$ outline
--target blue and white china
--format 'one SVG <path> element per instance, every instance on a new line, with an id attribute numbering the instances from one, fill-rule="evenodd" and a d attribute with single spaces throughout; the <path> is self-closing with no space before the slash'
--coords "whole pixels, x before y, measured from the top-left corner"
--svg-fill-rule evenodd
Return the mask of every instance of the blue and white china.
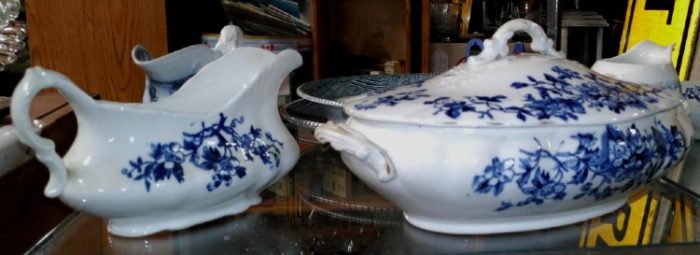
<path id="1" fill-rule="evenodd" d="M 520 19 L 505 23 L 485 44 L 482 53 L 432 79 L 370 95 L 362 95 L 344 100 L 343 109 L 350 117 L 343 123 L 329 122 L 317 128 L 315 134 L 320 141 L 329 143 L 342 154 L 343 161 L 365 183 L 403 209 L 406 220 L 417 227 L 436 232 L 460 234 L 481 234 L 523 231 L 553 227 L 573 223 L 611 212 L 624 204 L 629 194 L 641 185 L 665 174 L 667 170 L 679 166 L 691 147 L 693 130 L 678 91 L 619 81 L 590 70 L 578 63 L 564 59 L 538 25 L 530 21 Z M 507 41 L 517 31 L 526 31 L 532 38 L 531 48 L 541 54 L 508 55 Z"/>
<path id="2" fill-rule="evenodd" d="M 205 65 L 170 96 L 151 103 L 129 104 L 95 100 L 83 92 L 66 77 L 58 73 L 38 67 L 29 68 L 12 96 L 11 113 L 20 140 L 34 150 L 38 159 L 47 166 L 50 172 L 49 182 L 45 189 L 45 196 L 59 198 L 72 208 L 109 219 L 108 231 L 113 234 L 130 237 L 141 236 L 165 230 L 177 230 L 228 215 L 239 213 L 261 201 L 259 193 L 287 173 L 299 158 L 299 149 L 294 138 L 283 125 L 277 110 L 277 92 L 281 81 L 294 69 L 301 65 L 302 59 L 298 51 L 286 50 L 277 54 L 258 48 L 238 47 L 233 42 L 219 58 Z M 66 97 L 77 117 L 79 128 L 74 143 L 63 158 L 56 154 L 53 142 L 34 134 L 28 113 L 30 102 L 39 91 L 46 88 L 56 88 Z"/>
<path id="3" fill-rule="evenodd" d="M 355 96 L 368 93 L 377 93 L 398 86 L 419 82 L 434 76 L 430 74 L 387 74 L 385 75 L 364 75 L 337 77 L 312 81 L 300 85 L 297 89 L 297 94 L 302 98 L 312 102 L 333 106 L 341 107 L 343 98 Z"/>
<path id="4" fill-rule="evenodd" d="M 221 31 L 221 36 L 215 46 L 211 48 L 202 44 L 193 45 L 180 49 L 161 57 L 154 59 L 146 48 L 142 45 L 138 45 L 133 48 L 131 54 L 134 64 L 144 71 L 146 76 L 145 89 L 143 97 L 143 102 L 154 102 L 160 99 L 171 95 L 181 87 L 188 80 L 193 76 L 203 67 L 214 60 L 222 56 L 227 50 L 242 46 L 243 35 L 241 29 L 235 26 L 226 26 Z"/>
<path id="5" fill-rule="evenodd" d="M 298 99 L 285 105 L 280 110 L 280 114 L 284 120 L 298 127 L 305 128 L 314 129 L 319 126 L 328 121 L 341 122 L 346 120 L 347 116 L 342 109 L 343 108 L 321 104 L 302 99 Z"/>
<path id="6" fill-rule="evenodd" d="M 591 68 L 594 71 L 612 78 L 623 81 L 640 84 L 648 84 L 656 87 L 673 89 L 680 91 L 680 81 L 672 61 L 673 44 L 669 45 L 665 47 L 647 40 L 643 40 L 625 53 L 612 58 L 597 60 Z"/>
<path id="7" fill-rule="evenodd" d="M 688 112 L 694 128 L 695 132 L 700 132 L 700 81 L 687 81 L 683 83 L 681 88 L 682 90 L 682 95 L 685 100 L 688 107 Z M 700 139 L 700 134 L 695 135 L 695 139 Z"/>

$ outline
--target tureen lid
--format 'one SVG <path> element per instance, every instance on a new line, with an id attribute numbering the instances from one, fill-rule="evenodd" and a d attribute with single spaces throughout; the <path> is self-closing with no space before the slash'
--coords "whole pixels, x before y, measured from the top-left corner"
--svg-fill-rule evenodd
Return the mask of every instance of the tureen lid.
<path id="1" fill-rule="evenodd" d="M 577 125 L 605 124 L 640 118 L 658 113 L 680 105 L 679 97 L 675 91 L 624 82 L 601 75 L 576 62 L 567 60 L 552 47 L 553 42 L 545 36 L 544 32 L 536 23 L 518 18 L 508 22 L 499 28 L 491 39 L 485 40 L 482 53 L 469 59 L 467 63 L 459 65 L 433 78 L 419 83 L 398 87 L 379 93 L 361 95 L 344 100 L 343 107 L 350 117 L 386 122 L 408 123 L 422 125 L 481 127 L 510 126 Z M 532 38 L 531 48 L 542 54 L 530 54 L 508 55 L 507 42 L 515 31 L 526 31 Z"/>

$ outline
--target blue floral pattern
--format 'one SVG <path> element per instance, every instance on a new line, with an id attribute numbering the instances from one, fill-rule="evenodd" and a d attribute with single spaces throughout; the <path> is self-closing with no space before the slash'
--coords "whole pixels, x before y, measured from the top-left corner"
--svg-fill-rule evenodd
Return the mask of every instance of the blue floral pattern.
<path id="1" fill-rule="evenodd" d="M 582 74 L 573 70 L 557 66 L 553 66 L 550 73 L 544 73 L 542 78 L 527 76 L 527 81 L 520 81 L 511 83 L 510 87 L 517 90 L 532 90 L 524 94 L 520 104 L 507 104 L 509 98 L 504 95 L 478 95 L 455 98 L 444 96 L 433 98 L 422 103 L 431 106 L 435 109 L 433 115 L 443 114 L 455 120 L 465 113 L 478 114 L 479 118 L 494 119 L 494 113 L 512 114 L 523 122 L 532 117 L 541 120 L 556 118 L 565 121 L 576 120 L 589 109 L 597 111 L 607 110 L 619 114 L 628 108 L 643 109 L 648 109 L 648 104 L 658 103 L 658 94 L 663 89 L 653 88 L 643 88 L 639 86 L 619 81 L 614 82 L 593 72 Z M 433 97 L 427 93 L 425 88 L 413 91 L 403 92 L 378 98 L 373 101 L 356 104 L 355 108 L 359 110 L 367 110 L 376 108 L 381 105 L 394 106 L 403 101 L 411 101 L 421 98 Z"/>
<path id="2" fill-rule="evenodd" d="M 507 186 L 515 186 L 526 198 L 520 201 L 502 201 L 496 211 L 503 211 L 514 206 L 539 205 L 546 201 L 565 199 L 571 192 L 573 200 L 588 197 L 600 200 L 636 187 L 646 182 L 657 172 L 671 167 L 680 160 L 686 145 L 683 135 L 677 127 L 673 126 L 669 128 L 657 121 L 657 125 L 649 130 L 640 130 L 634 124 L 623 131 L 612 125 L 607 125 L 605 131 L 598 136 L 594 133 L 578 133 L 570 138 L 579 144 L 574 151 L 551 151 L 542 146 L 536 138 L 537 149 L 533 151 L 521 149 L 521 158 L 506 158 L 494 157 L 481 174 L 473 177 L 472 188 L 474 192 L 499 196 Z"/>
<path id="3" fill-rule="evenodd" d="M 373 109 L 381 105 L 385 105 L 392 106 L 396 105 L 402 101 L 409 101 L 419 99 L 417 98 L 430 97 L 426 93 L 426 89 L 418 89 L 418 90 L 406 92 L 401 92 L 394 95 L 390 95 L 378 98 L 378 99 L 371 103 L 363 104 L 359 104 L 355 105 L 355 108 L 361 110 Z"/>
<path id="4" fill-rule="evenodd" d="M 308 101 L 335 106 L 342 107 L 341 98 L 346 98 L 366 94 L 375 94 L 412 84 L 420 84 L 434 75 L 430 74 L 417 74 L 395 74 L 373 75 L 361 75 L 355 76 L 337 77 L 313 81 L 303 84 L 298 89 L 299 95 Z"/>
<path id="5" fill-rule="evenodd" d="M 139 157 L 135 160 L 129 161 L 129 167 L 121 170 L 122 174 L 131 179 L 144 182 L 146 190 L 150 192 L 151 184 L 174 178 L 179 184 L 185 181 L 185 175 L 183 164 L 189 163 L 202 170 L 212 172 L 211 182 L 207 184 L 206 189 L 212 191 L 223 185 L 230 186 L 235 178 L 244 178 L 246 174 L 246 169 L 240 161 L 253 161 L 257 159 L 272 169 L 279 167 L 281 150 L 284 144 L 273 137 L 271 133 L 265 132 L 251 125 L 247 133 L 240 134 L 236 129 L 245 122 L 243 116 L 229 120 L 222 112 L 217 123 L 207 125 L 202 121 L 200 131 L 193 133 L 183 132 L 183 138 L 182 142 L 151 143 L 151 152 L 147 158 Z"/>
<path id="6" fill-rule="evenodd" d="M 683 94 L 683 98 L 690 100 L 694 100 L 700 102 L 700 87 L 694 86 L 686 86 L 684 89 Z"/>

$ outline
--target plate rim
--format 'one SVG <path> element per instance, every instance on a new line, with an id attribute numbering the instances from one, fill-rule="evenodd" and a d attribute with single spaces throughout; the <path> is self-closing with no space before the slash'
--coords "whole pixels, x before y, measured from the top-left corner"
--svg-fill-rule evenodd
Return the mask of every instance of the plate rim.
<path id="1" fill-rule="evenodd" d="M 287 111 L 287 108 L 296 103 L 299 103 L 304 101 L 308 101 L 312 103 L 318 103 L 302 98 L 301 99 L 297 99 L 283 105 L 279 110 L 282 119 L 286 121 L 295 126 L 304 128 L 315 129 L 324 123 L 319 122 L 311 120 L 304 119 L 294 116 Z"/>
<path id="2" fill-rule="evenodd" d="M 398 73 L 400 74 L 396 74 L 364 75 L 357 75 L 343 76 L 331 77 L 323 79 L 309 81 L 302 84 L 296 88 L 297 95 L 303 99 L 316 103 L 330 106 L 341 107 L 343 106 L 343 103 L 339 100 L 346 97 L 357 96 L 355 95 L 350 95 L 333 99 L 323 98 L 311 95 L 303 91 L 303 87 L 308 87 L 321 82 L 328 81 L 336 80 L 337 79 L 352 80 L 352 78 L 368 77 L 377 76 L 424 76 L 429 79 L 437 75 L 436 74 L 430 73 Z"/>

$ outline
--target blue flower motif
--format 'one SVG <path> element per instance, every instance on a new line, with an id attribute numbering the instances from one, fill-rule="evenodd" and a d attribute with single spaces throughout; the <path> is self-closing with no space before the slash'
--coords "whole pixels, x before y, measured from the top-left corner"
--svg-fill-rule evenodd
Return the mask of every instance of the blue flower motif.
<path id="1" fill-rule="evenodd" d="M 700 87 L 696 86 L 685 86 L 685 87 L 682 94 L 685 99 L 692 99 L 696 101 L 700 101 Z"/>
<path id="2" fill-rule="evenodd" d="M 537 171 L 529 184 L 532 186 L 527 186 L 523 185 L 522 191 L 527 194 L 528 194 L 532 197 L 536 199 L 532 200 L 539 204 L 548 199 L 561 200 L 566 196 L 565 189 L 566 185 L 550 175 L 549 172 L 540 170 Z"/>
<path id="3" fill-rule="evenodd" d="M 577 193 L 571 198 L 578 199 L 589 196 L 599 200 L 636 187 L 648 181 L 652 174 L 671 167 L 679 161 L 687 146 L 683 135 L 676 126 L 667 127 L 658 120 L 655 126 L 647 130 L 640 130 L 634 124 L 624 129 L 619 129 L 613 125 L 607 125 L 605 131 L 599 135 L 592 133 L 578 133 L 570 137 L 579 144 L 575 150 L 555 152 L 546 149 L 535 139 L 538 149 L 532 151 L 520 150 L 522 156 L 517 165 L 513 163 L 516 158 L 501 159 L 495 156 L 490 164 L 486 166 L 481 174 L 475 176 L 472 181 L 472 188 L 474 192 L 499 196 L 506 187 L 514 183 L 525 198 L 517 202 L 503 200 L 495 211 L 503 211 L 515 207 L 544 204 L 546 201 L 566 199 L 568 193 Z"/>
<path id="4" fill-rule="evenodd" d="M 433 100 L 424 102 L 424 104 L 433 104 L 438 109 L 434 114 L 441 112 L 445 112 L 449 117 L 453 118 L 457 118 L 464 112 L 476 111 L 476 108 L 465 101 L 459 101 L 451 99 L 447 97 L 440 97 Z"/>
<path id="5" fill-rule="evenodd" d="M 136 161 L 128 162 L 133 169 L 122 169 L 122 173 L 128 177 L 137 180 L 143 180 L 147 190 L 150 189 L 151 183 L 167 180 L 174 178 L 180 183 L 184 182 L 184 171 L 181 165 L 184 160 L 184 155 L 180 146 L 176 143 L 170 143 L 168 144 L 152 144 L 151 147 L 152 151 L 150 154 L 152 160 L 145 161 L 139 156 Z"/>
<path id="6" fill-rule="evenodd" d="M 558 118 L 564 120 L 574 119 L 574 120 L 578 119 L 578 114 L 585 114 L 585 109 L 580 102 L 575 100 L 558 98 L 557 99 L 539 100 L 535 99 L 529 94 L 527 98 L 528 102 L 525 105 L 529 112 L 533 112 L 538 119 L 543 119 Z"/>
<path id="7" fill-rule="evenodd" d="M 432 105 L 436 110 L 432 115 L 436 115 L 440 113 L 444 113 L 451 118 L 456 119 L 463 113 L 470 112 L 478 113 L 480 118 L 486 118 L 493 119 L 493 115 L 492 112 L 499 112 L 516 113 L 517 117 L 524 120 L 526 115 L 532 115 L 528 110 L 521 108 L 514 107 L 504 108 L 499 104 L 507 97 L 500 95 L 489 97 L 483 96 L 469 97 L 465 97 L 465 100 L 455 100 L 448 97 L 439 97 L 433 100 L 423 102 L 427 105 Z"/>
<path id="8" fill-rule="evenodd" d="M 222 112 L 219 116 L 219 121 L 208 126 L 203 121 L 201 131 L 194 133 L 183 132 L 183 143 L 172 142 L 166 143 L 156 143 L 151 145 L 150 160 L 144 160 L 140 157 L 133 161 L 129 162 L 130 168 L 122 168 L 122 174 L 131 179 L 144 182 L 147 191 L 150 191 L 151 183 L 169 180 L 172 176 L 180 183 L 185 181 L 183 164 L 189 163 L 202 170 L 212 172 L 212 181 L 206 185 L 207 191 L 212 191 L 223 185 L 230 186 L 235 178 L 245 178 L 247 169 L 241 165 L 241 160 L 253 161 L 257 158 L 271 169 L 279 166 L 281 150 L 283 143 L 277 140 L 268 132 L 263 134 L 262 130 L 251 125 L 248 133 L 240 134 L 236 129 L 239 125 L 244 123 L 243 117 L 231 119 L 227 125 L 227 119 Z"/>
<path id="9" fill-rule="evenodd" d="M 514 160 L 510 159 L 502 161 L 497 157 L 492 158 L 492 164 L 487 166 L 484 170 L 484 174 L 482 175 L 475 176 L 472 185 L 475 191 L 481 193 L 488 193 L 493 191 L 496 196 L 502 192 L 505 184 L 512 181 L 515 175 L 514 166 Z"/>
<path id="10" fill-rule="evenodd" d="M 630 148 L 628 148 L 626 144 L 612 141 L 609 144 L 611 153 L 609 155 L 614 167 L 622 167 L 624 161 L 628 159 L 627 158 L 631 156 L 631 153 Z"/>
<path id="11" fill-rule="evenodd" d="M 561 80 L 566 80 L 575 79 L 579 80 L 582 79 L 579 73 L 575 71 L 557 66 L 555 66 L 551 68 L 553 69 L 551 70 L 558 74 L 558 79 Z"/>
<path id="12" fill-rule="evenodd" d="M 401 92 L 394 95 L 390 95 L 379 98 L 372 102 L 366 102 L 354 105 L 357 110 L 365 110 L 372 109 L 376 108 L 381 105 L 394 106 L 403 101 L 410 101 L 415 100 L 419 98 L 426 97 L 430 97 L 426 93 L 425 95 L 426 89 L 418 89 L 418 90 L 406 92 Z"/>
<path id="13" fill-rule="evenodd" d="M 229 187 L 232 182 L 234 177 L 242 178 L 246 176 L 246 168 L 241 166 L 239 161 L 235 157 L 223 155 L 217 147 L 204 146 L 203 151 L 203 157 L 204 161 L 201 165 L 204 169 L 212 171 L 214 174 L 212 177 L 212 182 L 207 185 L 207 189 L 211 191 L 219 187 L 222 183 Z"/>
<path id="14" fill-rule="evenodd" d="M 494 113 L 512 114 L 522 121 L 526 121 L 529 117 L 535 117 L 540 120 L 553 119 L 559 119 L 565 121 L 578 120 L 580 116 L 587 114 L 588 109 L 599 111 L 607 110 L 618 114 L 629 108 L 640 109 L 648 109 L 648 104 L 658 103 L 658 94 L 662 89 L 645 89 L 638 86 L 622 82 L 613 82 L 595 73 L 582 74 L 573 70 L 553 65 L 551 72 L 542 74 L 543 79 L 528 75 L 526 81 L 516 81 L 511 83 L 512 88 L 525 91 L 522 105 L 506 104 L 508 97 L 504 95 L 478 95 L 455 98 L 444 96 L 437 97 L 424 101 L 424 105 L 431 105 L 435 110 L 432 115 L 443 114 L 452 119 L 457 119 L 466 113 L 478 114 L 479 118 L 494 119 Z M 425 88 L 416 91 L 398 93 L 378 98 L 374 101 L 356 104 L 355 108 L 359 110 L 370 110 L 382 106 L 392 107 L 406 101 L 411 101 L 421 98 L 429 98 Z"/>

